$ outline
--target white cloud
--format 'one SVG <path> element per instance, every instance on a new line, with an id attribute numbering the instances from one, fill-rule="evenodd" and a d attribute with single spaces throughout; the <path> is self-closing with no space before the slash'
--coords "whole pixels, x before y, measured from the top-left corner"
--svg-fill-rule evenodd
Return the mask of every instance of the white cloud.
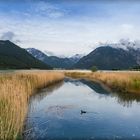
<path id="1" fill-rule="evenodd" d="M 32 6 L 32 7 L 30 12 L 35 12 L 35 14 L 37 14 L 39 16 L 45 16 L 51 18 L 60 18 L 64 16 L 67 12 L 66 10 L 62 9 L 60 9 L 57 5 L 53 5 L 47 2 L 41 1 L 36 3 Z"/>
<path id="2" fill-rule="evenodd" d="M 31 47 L 52 52 L 57 55 L 72 55 L 76 53 L 87 53 L 96 48 L 99 42 L 107 42 L 109 43 L 116 42 L 122 38 L 129 38 L 133 40 L 139 39 L 140 35 L 140 29 L 139 25 L 140 21 L 138 19 L 136 14 L 135 20 L 129 20 L 132 19 L 132 15 L 128 16 L 123 15 L 123 12 L 117 10 L 114 17 L 113 16 L 114 14 L 110 8 L 111 17 L 108 17 L 105 21 L 105 18 L 99 18 L 95 16 L 92 17 L 92 10 L 90 14 L 90 18 L 85 12 L 84 18 L 82 15 L 74 19 L 72 15 L 69 19 L 70 14 L 66 19 L 64 17 L 70 12 L 65 9 L 61 7 L 56 4 L 51 4 L 47 2 L 41 2 L 37 2 L 32 4 L 32 8 L 23 12 L 20 17 L 21 11 L 17 12 L 13 12 L 13 14 L 5 15 L 2 13 L 0 13 L 0 28 L 0 35 L 4 37 L 1 38 L 17 41 L 15 40 L 21 39 L 20 46 L 26 48 Z M 11 35 L 7 35 L 6 31 L 10 32 Z M 24 15 L 26 18 L 21 17 Z"/>
<path id="3" fill-rule="evenodd" d="M 53 56 L 54 54 L 54 53 L 50 51 L 44 50 L 44 53 L 48 56 Z"/>
<path id="4" fill-rule="evenodd" d="M 20 43 L 20 40 L 18 40 L 16 34 L 13 32 L 10 31 L 2 33 L 1 37 L 0 38 L 2 40 L 9 40 L 15 43 Z"/>

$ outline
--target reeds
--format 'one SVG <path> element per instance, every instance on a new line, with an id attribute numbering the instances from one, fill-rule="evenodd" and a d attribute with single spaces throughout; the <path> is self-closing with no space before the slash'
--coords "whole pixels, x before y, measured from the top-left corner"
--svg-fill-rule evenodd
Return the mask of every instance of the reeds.
<path id="1" fill-rule="evenodd" d="M 56 82 L 60 81 L 64 79 L 64 74 L 62 73 L 56 72 L 34 71 L 20 71 L 22 72 L 18 72 L 6 74 L 0 74 L 0 139 L 5 140 L 13 140 L 18 138 L 21 134 L 28 107 L 28 102 L 31 95 L 32 97 L 33 93 L 35 93 L 40 89 L 45 87 Z M 133 93 L 140 93 L 140 72 L 104 72 L 99 72 L 65 72 L 65 75 L 68 76 L 75 78 L 84 78 L 95 81 L 100 82 L 106 85 L 112 89 L 116 91 L 126 92 Z"/>
<path id="2" fill-rule="evenodd" d="M 0 139 L 5 140 L 13 140 L 18 138 L 22 131 L 23 126 L 27 111 L 29 98 L 34 93 L 38 90 L 56 82 L 63 80 L 64 76 L 62 73 L 54 72 L 36 71 L 28 72 L 30 71 L 26 72 L 19 72 L 7 74 L 0 74 Z"/>
<path id="3" fill-rule="evenodd" d="M 111 72 L 105 72 L 102 71 L 98 72 L 93 72 L 89 73 L 83 72 L 65 72 L 66 76 L 69 76 L 75 78 L 84 78 L 98 82 L 100 82 L 107 86 L 111 89 L 115 91 L 123 92 L 128 93 L 139 93 L 140 95 L 140 72 L 129 71 Z"/>

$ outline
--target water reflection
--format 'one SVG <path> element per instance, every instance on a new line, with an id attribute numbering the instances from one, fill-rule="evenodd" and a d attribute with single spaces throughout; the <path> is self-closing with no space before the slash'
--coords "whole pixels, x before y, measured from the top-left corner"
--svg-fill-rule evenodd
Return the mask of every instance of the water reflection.
<path id="1" fill-rule="evenodd" d="M 37 93 L 34 95 L 30 97 L 29 105 L 28 110 L 29 110 L 27 116 L 25 120 L 25 126 L 24 127 L 23 136 L 26 140 L 30 139 L 28 140 L 32 139 L 30 135 L 31 132 L 34 132 L 35 133 L 38 129 L 37 125 L 36 127 L 33 125 L 30 126 L 26 125 L 27 123 L 28 125 L 28 121 L 29 123 L 31 119 L 34 120 L 40 118 L 40 116 L 35 116 L 31 117 L 30 115 L 37 110 L 36 106 L 47 96 L 48 96 L 54 92 L 54 91 L 58 89 L 62 86 L 64 82 L 62 81 L 58 83 L 57 83 L 41 90 L 39 91 L 41 92 Z M 43 123 L 45 122 L 41 123 L 40 125 L 42 125 L 48 122 Z M 38 109 L 38 112 L 43 111 L 41 110 L 39 111 Z M 34 135 L 32 135 L 33 137 L 34 140 Z"/>
<path id="2" fill-rule="evenodd" d="M 136 94 L 132 93 L 134 94 L 128 93 L 119 93 L 111 92 L 111 93 L 102 87 L 100 84 L 93 82 L 85 80 L 81 80 L 79 81 L 83 83 L 95 91 L 100 94 L 104 94 L 108 95 L 108 94 L 113 97 L 116 97 L 116 99 L 118 102 L 118 103 L 122 104 L 122 105 L 127 107 L 131 107 L 131 106 L 133 102 L 138 102 L 136 103 L 140 102 L 140 95 L 138 94 Z"/>
<path id="3" fill-rule="evenodd" d="M 61 118 L 63 118 L 63 115 L 66 109 L 67 110 L 74 108 L 74 106 L 72 105 L 51 105 L 53 106 L 49 106 L 46 110 L 46 112 L 47 114 L 52 116 L 53 115 L 60 119 Z"/>
<path id="4" fill-rule="evenodd" d="M 117 100 L 119 104 L 120 104 L 126 107 L 131 107 L 134 102 L 135 102 L 139 103 L 140 101 L 140 95 L 138 94 L 124 93 L 111 93 L 112 96 L 116 97 Z"/>
<path id="5" fill-rule="evenodd" d="M 65 82 L 70 82 L 77 86 L 83 85 L 83 84 L 94 90 L 96 92 L 100 94 L 109 94 L 109 91 L 108 91 L 99 84 L 95 82 L 90 81 L 83 79 L 78 80 L 76 79 L 66 79 Z"/>
<path id="6" fill-rule="evenodd" d="M 94 139 L 106 139 L 110 140 L 115 139 L 140 139 L 140 105 L 139 106 L 140 97 L 137 95 L 119 93 L 111 93 L 102 88 L 98 83 L 90 82 L 85 80 L 81 80 L 65 79 L 64 83 L 60 83 L 54 87 L 53 86 L 49 88 L 45 89 L 39 94 L 32 97 L 30 102 L 30 106 L 27 119 L 26 124 L 24 139 L 26 140 L 31 139 L 38 140 L 42 139 L 47 140 L 53 139 L 57 140 L 66 139 L 81 139 L 85 140 Z M 81 110 L 87 112 L 81 114 Z"/>
<path id="7" fill-rule="evenodd" d="M 51 94 L 56 90 L 58 89 L 63 85 L 64 81 L 60 81 L 62 82 L 59 82 L 53 85 L 50 85 L 50 86 L 39 91 L 39 93 L 37 93 L 30 98 L 30 102 L 34 101 L 32 100 L 37 100 L 37 102 L 39 102 L 47 96 Z M 29 102 L 29 104 L 30 104 L 30 103 Z"/>
<path id="8" fill-rule="evenodd" d="M 119 104 L 120 104 L 126 107 L 131 107 L 132 103 L 135 102 L 139 103 L 140 101 L 140 95 L 138 94 L 136 94 L 132 93 L 134 94 L 128 93 L 121 93 L 111 92 L 102 87 L 101 85 L 95 82 L 90 81 L 82 79 L 78 80 L 74 79 L 66 79 L 65 83 L 66 82 L 70 82 L 77 86 L 79 86 L 83 83 L 85 85 L 86 85 L 97 93 L 100 94 L 104 94 L 110 96 L 115 97 Z M 100 97 L 102 97 L 101 95 Z"/>
<path id="9" fill-rule="evenodd" d="M 139 94 L 122 93 L 117 93 L 113 92 L 111 93 L 105 89 L 99 84 L 94 82 L 88 81 L 83 79 L 79 80 L 66 78 L 65 80 L 65 83 L 71 83 L 75 85 L 76 86 L 81 86 L 85 85 L 87 86 L 93 90 L 98 94 L 98 98 L 107 98 L 107 96 L 111 96 L 112 98 L 114 97 L 117 101 L 117 102 L 125 107 L 131 107 L 131 105 L 135 102 L 140 102 L 140 98 Z M 58 83 L 40 91 L 40 93 L 38 93 L 35 95 L 31 97 L 29 107 L 30 109 L 28 110 L 33 110 L 34 106 L 32 105 L 35 105 L 31 103 L 34 101 L 35 102 L 41 102 L 41 100 L 42 100 L 47 96 L 53 94 L 53 92 L 61 87 L 64 83 L 64 82 L 59 82 L 61 83 Z M 53 106 L 49 108 L 55 108 L 53 109 L 56 110 L 52 112 L 58 113 L 56 112 L 55 111 L 62 112 L 62 110 L 69 107 L 63 106 Z M 49 112 L 51 112 L 51 109 L 49 109 L 48 113 Z M 106 96 L 101 96 L 104 95 Z M 59 112 L 58 114 L 60 114 Z M 61 111 L 60 110 L 61 108 Z"/>

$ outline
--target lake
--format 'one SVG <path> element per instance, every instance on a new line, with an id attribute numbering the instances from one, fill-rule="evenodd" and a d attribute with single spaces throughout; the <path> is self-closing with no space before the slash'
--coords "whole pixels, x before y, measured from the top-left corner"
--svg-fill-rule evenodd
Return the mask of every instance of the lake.
<path id="1" fill-rule="evenodd" d="M 80 80 L 68 79 L 66 78 L 63 82 L 42 90 L 41 92 L 31 97 L 24 131 L 24 139 L 27 140 L 89 140 L 93 139 L 98 140 L 105 140 L 136 139 L 140 139 L 140 96 L 136 95 L 120 93 L 111 93 L 102 88 L 99 84 L 84 80 Z"/>

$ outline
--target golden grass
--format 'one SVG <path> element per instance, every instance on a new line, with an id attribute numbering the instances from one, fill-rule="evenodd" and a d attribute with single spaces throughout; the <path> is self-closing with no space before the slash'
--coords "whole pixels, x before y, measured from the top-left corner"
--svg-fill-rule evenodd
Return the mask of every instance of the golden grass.
<path id="1" fill-rule="evenodd" d="M 28 103 L 30 96 L 38 90 L 56 82 L 60 81 L 64 79 L 64 74 L 59 72 L 55 72 L 35 71 L 20 71 L 22 72 L 18 72 L 6 74 L 0 74 L 0 139 L 5 140 L 13 140 L 17 138 L 19 134 L 21 134 L 28 107 Z M 70 72 L 65 71 L 65 75 L 74 78 L 84 78 L 95 81 L 100 82 L 106 85 L 110 88 L 116 91 L 135 93 L 140 93 L 140 72 L 90 72 Z"/>
<path id="2" fill-rule="evenodd" d="M 65 72 L 65 75 L 68 76 L 75 78 L 84 78 L 95 81 L 100 82 L 107 86 L 111 89 L 116 91 L 128 93 L 139 93 L 140 95 L 140 72 L 127 71 L 123 72 L 124 71 L 120 72 L 105 72 L 101 71 L 99 72 L 93 72 L 89 73 L 79 72 Z"/>
<path id="3" fill-rule="evenodd" d="M 8 140 L 13 140 L 17 138 L 20 133 L 21 135 L 22 127 L 23 129 L 24 120 L 26 116 L 28 105 L 28 101 L 30 96 L 38 90 L 38 89 L 43 88 L 49 85 L 64 79 L 64 74 L 56 72 L 35 71 L 32 72 L 27 71 L 29 72 L 19 72 L 7 74 L 0 74 L 0 139 L 5 140 L 10 139 Z"/>

